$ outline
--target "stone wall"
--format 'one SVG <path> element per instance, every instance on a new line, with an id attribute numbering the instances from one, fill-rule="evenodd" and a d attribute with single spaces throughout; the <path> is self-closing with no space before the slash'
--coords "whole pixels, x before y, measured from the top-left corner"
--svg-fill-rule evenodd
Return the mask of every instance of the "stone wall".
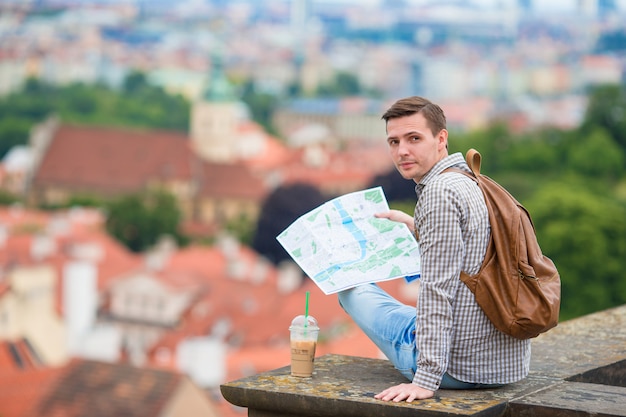
<path id="1" fill-rule="evenodd" d="M 525 380 L 502 388 L 483 390 L 440 390 L 429 400 L 397 403 L 383 402 L 373 398 L 374 394 L 388 387 L 405 381 L 389 362 L 384 360 L 335 355 L 326 355 L 316 359 L 314 376 L 307 379 L 291 377 L 289 366 L 223 384 L 220 389 L 225 399 L 235 405 L 248 408 L 248 415 L 259 417 L 352 416 L 356 417 L 451 416 L 511 417 L 515 416 L 580 417 L 626 416 L 626 305 L 565 322 L 533 340 L 532 349 L 531 372 Z"/>

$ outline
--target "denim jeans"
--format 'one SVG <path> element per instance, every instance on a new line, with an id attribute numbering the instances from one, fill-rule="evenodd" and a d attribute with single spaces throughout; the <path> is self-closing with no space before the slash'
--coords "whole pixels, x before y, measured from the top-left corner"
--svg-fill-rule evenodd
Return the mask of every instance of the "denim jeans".
<path id="1" fill-rule="evenodd" d="M 386 356 L 400 373 L 411 382 L 416 371 L 418 351 L 415 344 L 416 312 L 415 306 L 409 306 L 399 302 L 375 284 L 367 284 L 337 293 L 340 304 L 345 311 Z M 469 383 L 458 380 L 445 373 L 442 380 L 440 387 L 444 389 L 468 389 L 501 387 L 503 385 Z"/>

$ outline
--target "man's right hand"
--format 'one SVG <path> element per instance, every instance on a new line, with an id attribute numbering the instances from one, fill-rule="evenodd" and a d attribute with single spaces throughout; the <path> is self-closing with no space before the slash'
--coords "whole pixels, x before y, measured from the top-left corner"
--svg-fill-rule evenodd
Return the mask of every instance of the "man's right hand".
<path id="1" fill-rule="evenodd" d="M 404 383 L 389 388 L 376 395 L 375 398 L 385 401 L 391 401 L 396 402 L 405 401 L 410 403 L 414 400 L 421 400 L 431 398 L 434 396 L 434 391 L 422 388 L 412 383 Z"/>
<path id="2" fill-rule="evenodd" d="M 403 223 L 407 226 L 412 233 L 415 234 L 414 220 L 413 217 L 399 210 L 393 210 L 393 209 L 386 212 L 376 213 L 374 217 L 380 218 L 384 218 L 388 219 L 392 221 Z"/>

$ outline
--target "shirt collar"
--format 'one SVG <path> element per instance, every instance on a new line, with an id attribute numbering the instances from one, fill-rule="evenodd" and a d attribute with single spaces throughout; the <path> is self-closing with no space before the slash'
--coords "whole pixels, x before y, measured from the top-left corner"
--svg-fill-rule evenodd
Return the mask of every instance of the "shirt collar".
<path id="1" fill-rule="evenodd" d="M 450 167 L 461 165 L 462 166 L 466 165 L 465 160 L 460 152 L 458 152 L 453 154 L 449 155 L 441 160 L 435 164 L 427 174 L 423 176 L 419 182 L 415 185 L 415 190 L 419 198 L 422 190 L 425 186 L 430 181 L 437 176 L 444 170 Z"/>
<path id="2" fill-rule="evenodd" d="M 449 155 L 435 164 L 431 169 L 419 182 L 425 185 L 438 175 L 444 170 L 448 168 L 453 166 L 465 164 L 465 160 L 460 152 Z"/>

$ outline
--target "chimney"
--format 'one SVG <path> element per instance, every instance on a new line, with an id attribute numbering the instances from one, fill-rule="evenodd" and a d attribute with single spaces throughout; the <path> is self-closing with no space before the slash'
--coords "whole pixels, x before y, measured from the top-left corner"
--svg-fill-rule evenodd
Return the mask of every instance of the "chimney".
<path id="1" fill-rule="evenodd" d="M 81 345 L 84 339 L 94 327 L 96 317 L 98 300 L 97 293 L 97 268 L 93 263 L 85 261 L 71 261 L 66 263 L 63 269 L 63 309 L 67 332 L 68 342 L 68 352 L 71 354 L 79 353 Z"/>
<path id="2" fill-rule="evenodd" d="M 303 272 L 297 264 L 291 261 L 283 261 L 278 267 L 278 274 L 277 289 L 280 294 L 287 294 L 292 292 L 298 288 L 302 284 L 303 278 Z"/>
<path id="3" fill-rule="evenodd" d="M 224 256 L 226 265 L 225 269 L 225 273 L 227 277 L 240 281 L 245 280 L 248 269 L 247 262 L 240 255 L 240 243 L 235 237 L 227 233 L 223 233 L 218 237 L 217 246 Z"/>
<path id="4" fill-rule="evenodd" d="M 270 272 L 270 264 L 267 260 L 260 256 L 259 256 L 254 264 L 251 272 L 250 281 L 253 284 L 261 284 L 265 282 Z"/>
<path id="5" fill-rule="evenodd" d="M 149 251 L 145 254 L 145 264 L 148 269 L 152 271 L 160 271 L 164 269 L 173 253 L 177 250 L 177 245 L 175 239 L 169 235 L 165 235 L 160 237 L 160 238 L 156 245 Z"/>
<path id="6" fill-rule="evenodd" d="M 177 361 L 178 369 L 188 375 L 197 384 L 203 388 L 217 387 L 226 380 L 226 345 L 219 340 L 208 337 L 196 337 L 184 340 L 177 346 Z"/>
<path id="7" fill-rule="evenodd" d="M 31 258 L 36 261 L 41 261 L 55 254 L 57 249 L 57 245 L 55 240 L 48 234 L 41 233 L 35 235 L 31 241 L 30 252 Z"/>
<path id="8" fill-rule="evenodd" d="M 234 236 L 224 233 L 218 237 L 217 244 L 218 247 L 222 252 L 227 260 L 230 260 L 236 257 L 239 253 L 239 249 L 240 245 L 238 241 Z"/>
<path id="9" fill-rule="evenodd" d="M 8 227 L 4 224 L 0 224 L 0 249 L 4 249 L 6 245 L 9 235 Z"/>

